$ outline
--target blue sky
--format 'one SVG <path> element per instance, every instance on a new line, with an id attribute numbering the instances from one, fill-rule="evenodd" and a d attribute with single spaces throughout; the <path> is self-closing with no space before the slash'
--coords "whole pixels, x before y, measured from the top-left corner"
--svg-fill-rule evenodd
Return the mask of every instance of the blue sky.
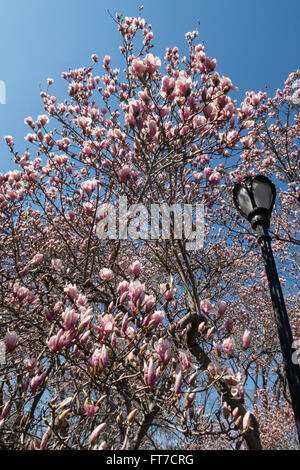
<path id="1" fill-rule="evenodd" d="M 13 135 L 17 148 L 23 151 L 27 145 L 23 138 L 30 129 L 23 122 L 26 116 L 35 118 L 44 111 L 39 95 L 40 89 L 45 89 L 48 76 L 56 80 L 51 92 L 61 99 L 66 97 L 66 82 L 61 78 L 61 72 L 73 68 L 89 65 L 91 53 L 98 53 L 99 59 L 106 55 L 111 55 L 114 67 L 122 68 L 121 56 L 118 49 L 120 37 L 115 24 L 106 11 L 119 12 L 127 16 L 137 16 L 139 5 L 144 4 L 143 15 L 152 26 L 155 37 L 156 54 L 162 56 L 168 46 L 186 47 L 185 32 L 195 30 L 200 19 L 199 40 L 204 40 L 208 55 L 217 59 L 219 73 L 230 77 L 240 91 L 235 95 L 238 99 L 248 90 L 258 91 L 266 86 L 271 94 L 282 85 L 289 73 L 300 67 L 299 53 L 300 0 L 215 0 L 211 2 L 203 0 L 65 0 L 0 0 L 0 79 L 6 84 L 6 104 L 0 104 L 0 173 L 14 167 L 10 162 L 10 154 L 3 139 L 3 135 Z M 102 72 L 100 63 L 98 73 Z"/>

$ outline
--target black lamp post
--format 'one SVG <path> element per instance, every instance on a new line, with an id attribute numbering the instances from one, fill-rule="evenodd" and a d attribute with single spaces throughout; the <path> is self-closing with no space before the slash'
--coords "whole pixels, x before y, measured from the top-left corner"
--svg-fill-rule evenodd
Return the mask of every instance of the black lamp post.
<path id="1" fill-rule="evenodd" d="M 269 286 L 281 347 L 282 354 L 294 412 L 298 435 L 299 443 L 300 441 L 300 367 L 298 363 L 294 363 L 292 359 L 293 351 L 293 338 L 279 279 L 271 247 L 271 239 L 268 233 L 271 213 L 275 201 L 276 191 L 274 184 L 266 177 L 261 175 L 256 176 L 248 176 L 240 183 L 236 184 L 233 190 L 233 197 L 235 205 L 239 213 L 249 221 L 256 232 L 261 248 Z"/>

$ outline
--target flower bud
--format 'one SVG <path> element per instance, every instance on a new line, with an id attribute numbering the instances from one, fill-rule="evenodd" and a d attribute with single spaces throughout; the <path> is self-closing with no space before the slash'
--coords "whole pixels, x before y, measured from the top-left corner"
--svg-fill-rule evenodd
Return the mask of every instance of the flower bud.
<path id="1" fill-rule="evenodd" d="M 244 348 L 246 349 L 250 346 L 251 338 L 251 332 L 249 330 L 245 330 L 244 335 L 243 333 L 242 343 Z"/>
<path id="2" fill-rule="evenodd" d="M 16 332 L 10 332 L 8 331 L 5 336 L 4 339 L 5 344 L 7 349 L 7 351 L 11 352 L 12 351 L 15 349 L 19 341 L 19 338 Z"/>

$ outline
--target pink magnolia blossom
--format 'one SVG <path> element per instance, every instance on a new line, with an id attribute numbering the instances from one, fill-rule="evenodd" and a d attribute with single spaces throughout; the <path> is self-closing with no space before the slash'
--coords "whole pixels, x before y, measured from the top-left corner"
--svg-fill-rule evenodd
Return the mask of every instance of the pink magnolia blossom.
<path id="1" fill-rule="evenodd" d="M 144 297 L 145 291 L 145 286 L 140 281 L 136 280 L 129 283 L 129 296 L 131 301 L 133 305 L 137 305 L 136 304 L 139 299 L 142 301 Z"/>
<path id="2" fill-rule="evenodd" d="M 152 120 L 149 121 L 148 129 L 149 135 L 151 138 L 155 136 L 157 132 L 157 126 L 156 121 Z"/>
<path id="3" fill-rule="evenodd" d="M 130 265 L 130 269 L 134 276 L 138 277 L 141 272 L 142 268 L 140 261 L 136 260 Z"/>
<path id="4" fill-rule="evenodd" d="M 171 77 L 165 76 L 162 79 L 161 84 L 162 82 L 161 89 L 161 93 L 163 97 L 169 97 L 170 99 L 170 96 L 174 90 L 176 85 L 175 79 Z M 173 99 L 175 95 L 172 95 L 172 97 Z"/>
<path id="5" fill-rule="evenodd" d="M 68 213 L 68 219 L 71 221 L 73 221 L 75 217 L 76 214 L 75 213 L 73 210 L 69 210 Z"/>
<path id="6" fill-rule="evenodd" d="M 196 115 L 193 119 L 193 126 L 197 133 L 197 135 L 201 134 L 205 129 L 207 122 L 206 118 L 203 116 Z"/>
<path id="7" fill-rule="evenodd" d="M 63 302 L 61 301 L 57 301 L 59 302 L 56 302 L 53 308 L 53 311 L 55 315 L 60 313 L 63 307 Z"/>
<path id="8" fill-rule="evenodd" d="M 242 425 L 243 431 L 246 431 L 248 428 L 251 422 L 251 415 L 250 411 L 247 411 L 244 416 L 243 418 Z"/>
<path id="9" fill-rule="evenodd" d="M 71 143 L 70 139 L 65 137 L 65 138 L 56 141 L 56 144 L 59 150 L 67 151 Z M 60 156 L 55 156 L 55 161 L 60 164 L 64 164 L 68 162 L 68 158 L 67 155 L 58 155 Z"/>
<path id="10" fill-rule="evenodd" d="M 142 61 L 138 59 L 134 59 L 132 62 L 131 69 L 131 71 L 134 76 L 138 76 L 143 75 L 146 70 L 146 66 L 143 61 Z"/>
<path id="11" fill-rule="evenodd" d="M 5 142 L 6 140 L 7 145 L 12 146 L 13 144 L 13 137 L 11 136 L 4 136 Z"/>
<path id="12" fill-rule="evenodd" d="M 121 326 L 121 334 L 124 336 L 126 333 L 129 321 L 128 318 L 128 313 L 126 313 L 123 318 Z"/>
<path id="13" fill-rule="evenodd" d="M 101 349 L 97 348 L 93 353 L 90 359 L 90 363 L 93 368 L 95 368 L 102 365 L 100 361 L 101 355 Z"/>
<path id="14" fill-rule="evenodd" d="M 113 332 L 110 339 L 110 343 L 113 347 L 114 346 L 117 344 L 117 337 L 115 332 Z"/>
<path id="15" fill-rule="evenodd" d="M 65 331 L 62 336 L 63 347 L 65 347 L 67 348 L 72 342 L 77 335 L 77 333 L 75 329 L 73 328 L 70 329 Z M 76 351 L 76 344 L 75 346 L 74 345 Z"/>
<path id="16" fill-rule="evenodd" d="M 92 180 L 88 180 L 82 183 L 81 186 L 82 190 L 88 195 L 89 195 L 93 192 L 97 185 L 97 181 L 94 179 Z"/>
<path id="17" fill-rule="evenodd" d="M 230 146 L 235 146 L 235 145 L 237 142 L 239 136 L 238 131 L 230 131 L 227 136 L 227 144 Z"/>
<path id="18" fill-rule="evenodd" d="M 185 371 L 191 367 L 192 361 L 192 357 L 189 351 L 179 349 L 179 359 L 183 369 Z"/>
<path id="19" fill-rule="evenodd" d="M 221 357 L 221 345 L 219 343 L 213 342 L 214 350 L 214 352 L 217 357 Z"/>
<path id="20" fill-rule="evenodd" d="M 81 294 L 79 294 L 76 299 L 76 304 L 79 306 L 85 306 L 87 302 L 87 299 L 85 295 Z"/>
<path id="21" fill-rule="evenodd" d="M 210 177 L 212 173 L 212 169 L 208 166 L 204 168 L 204 174 L 205 178 L 209 179 L 209 177 Z"/>
<path id="22" fill-rule="evenodd" d="M 20 302 L 21 302 L 25 299 L 26 299 L 30 291 L 25 287 L 19 287 L 16 292 L 17 297 Z"/>
<path id="23" fill-rule="evenodd" d="M 225 312 L 227 308 L 227 303 L 223 301 L 219 300 L 217 303 L 217 310 L 220 316 L 224 316 L 223 315 Z"/>
<path id="24" fill-rule="evenodd" d="M 209 103 L 203 110 L 203 112 L 205 116 L 208 120 L 212 121 L 216 118 L 217 114 L 217 108 L 215 104 L 213 103 Z"/>
<path id="25" fill-rule="evenodd" d="M 26 302 L 29 304 L 33 303 L 35 301 L 35 297 L 34 292 L 30 291 L 28 291 L 26 298 Z"/>
<path id="26" fill-rule="evenodd" d="M 86 331 L 79 337 L 80 343 L 86 343 L 88 340 L 91 334 L 92 333 L 88 330 L 89 331 Z"/>
<path id="27" fill-rule="evenodd" d="M 211 185 L 218 185 L 220 183 L 221 179 L 221 174 L 217 171 L 214 170 L 210 176 L 209 177 L 209 181 Z"/>
<path id="28" fill-rule="evenodd" d="M 206 336 L 206 337 L 208 340 L 212 338 L 214 334 L 215 330 L 215 327 L 210 327 L 212 328 L 208 329 Z"/>
<path id="29" fill-rule="evenodd" d="M 51 427 L 48 427 L 45 433 L 43 434 L 40 445 L 39 450 L 46 450 L 47 448 L 49 438 L 51 434 Z"/>
<path id="30" fill-rule="evenodd" d="M 36 134 L 28 133 L 25 137 L 24 139 L 29 142 L 33 142 L 32 143 L 36 141 L 37 140 L 37 136 Z"/>
<path id="31" fill-rule="evenodd" d="M 195 401 L 196 397 L 196 391 L 192 391 L 188 390 L 185 395 L 185 403 L 187 408 L 191 408 L 193 405 Z"/>
<path id="32" fill-rule="evenodd" d="M 230 91 L 231 89 L 235 89 L 236 91 L 236 87 L 233 87 L 232 82 L 230 79 L 231 78 L 225 77 L 223 76 L 220 81 L 220 85 L 223 92 L 226 93 Z"/>
<path id="33" fill-rule="evenodd" d="M 36 122 L 37 126 L 40 128 L 46 125 L 49 121 L 49 119 L 47 115 L 39 115 Z"/>
<path id="34" fill-rule="evenodd" d="M 8 331 L 5 336 L 4 339 L 7 351 L 11 352 L 12 351 L 15 349 L 19 341 L 19 337 L 17 333 L 13 331 L 12 332 Z"/>
<path id="35" fill-rule="evenodd" d="M 99 360 L 100 358 L 101 363 L 100 363 L 103 368 L 107 367 L 108 361 L 108 354 L 107 349 L 105 345 L 102 345 L 102 347 L 100 351 Z"/>
<path id="36" fill-rule="evenodd" d="M 151 357 L 148 366 L 145 362 L 144 367 L 144 373 L 147 385 L 148 385 L 152 387 L 155 385 L 156 377 L 156 372 L 154 364 L 152 357 Z"/>
<path id="37" fill-rule="evenodd" d="M 251 338 L 252 336 L 250 331 L 249 330 L 245 330 L 242 338 L 242 343 L 244 348 L 248 348 L 250 346 Z"/>
<path id="38" fill-rule="evenodd" d="M 181 95 L 188 95 L 192 87 L 192 80 L 190 76 L 188 76 L 186 72 L 182 70 L 179 72 L 179 76 L 176 82 L 176 89 L 177 93 Z"/>
<path id="39" fill-rule="evenodd" d="M 100 329 L 104 335 L 108 335 L 113 332 L 113 331 L 115 327 L 115 321 L 113 315 L 109 314 L 106 314 L 101 317 L 99 317 Z"/>
<path id="40" fill-rule="evenodd" d="M 128 165 L 124 165 L 119 172 L 119 178 L 121 182 L 123 182 L 127 180 L 131 173 L 131 169 Z"/>
<path id="41" fill-rule="evenodd" d="M 175 379 L 175 383 L 174 390 L 176 395 L 180 395 L 181 394 L 183 379 L 183 373 L 181 368 L 176 372 Z"/>
<path id="42" fill-rule="evenodd" d="M 28 359 L 24 361 L 24 364 L 27 370 L 32 372 L 37 366 L 37 360 L 35 359 Z"/>
<path id="43" fill-rule="evenodd" d="M 146 313 L 150 312 L 155 306 L 157 301 L 155 296 L 151 295 L 145 295 L 143 303 L 143 308 Z"/>
<path id="44" fill-rule="evenodd" d="M 89 127 L 92 121 L 91 122 L 91 118 L 88 118 L 83 116 L 79 116 L 77 119 L 77 123 L 78 125 L 86 135 L 88 132 Z"/>
<path id="45" fill-rule="evenodd" d="M 200 307 L 203 312 L 204 312 L 207 316 L 212 309 L 213 309 L 213 305 L 211 304 L 209 300 L 205 299 L 200 302 Z"/>
<path id="46" fill-rule="evenodd" d="M 226 401 L 225 403 L 224 401 L 222 409 L 223 410 L 223 414 L 226 420 L 227 419 L 228 419 L 231 413 L 231 409 L 230 405 L 228 405 Z"/>
<path id="47" fill-rule="evenodd" d="M 29 446 L 29 450 L 33 451 L 36 450 L 36 445 L 35 441 L 31 440 Z"/>
<path id="48" fill-rule="evenodd" d="M 173 299 L 175 294 L 175 291 L 173 287 L 168 284 L 164 284 L 166 283 L 160 285 L 160 293 L 164 296 L 165 300 L 169 301 Z"/>
<path id="49" fill-rule="evenodd" d="M 223 349 L 225 353 L 229 356 L 232 356 L 234 351 L 235 343 L 234 339 L 230 337 L 230 338 L 225 339 L 222 344 Z"/>
<path id="50" fill-rule="evenodd" d="M 123 293 L 128 291 L 129 287 L 129 282 L 125 281 L 123 281 L 119 283 L 117 289 L 117 293 L 119 294 L 123 294 Z"/>
<path id="51" fill-rule="evenodd" d="M 106 427 L 106 423 L 100 423 L 102 424 L 98 425 L 90 435 L 89 437 L 89 441 L 91 445 L 95 444 L 95 443 L 98 439 L 101 433 L 105 428 Z"/>
<path id="52" fill-rule="evenodd" d="M 233 322 L 232 318 L 228 318 L 228 320 L 227 318 L 224 325 L 225 327 L 227 332 L 230 333 L 232 332 L 234 325 L 234 320 Z"/>
<path id="53" fill-rule="evenodd" d="M 31 264 L 38 265 L 43 258 L 43 254 L 39 253 L 37 253 L 33 258 L 31 261 Z"/>
<path id="54" fill-rule="evenodd" d="M 230 391 L 232 396 L 239 400 L 244 400 L 245 392 L 245 390 L 242 383 L 240 381 L 236 386 L 232 386 Z"/>
<path id="55" fill-rule="evenodd" d="M 195 372 L 190 376 L 188 381 L 189 385 L 193 385 L 195 383 L 197 376 L 198 378 L 198 373 L 197 371 Z"/>
<path id="56" fill-rule="evenodd" d="M 63 330 L 59 330 L 59 332 L 55 335 L 51 336 L 47 343 L 48 346 L 51 351 L 56 353 L 56 352 L 60 351 L 63 346 L 64 339 L 63 335 L 64 331 Z"/>
<path id="57" fill-rule="evenodd" d="M 123 293 L 120 298 L 119 303 L 122 304 L 127 300 L 128 295 L 128 291 L 127 291 Z"/>
<path id="58" fill-rule="evenodd" d="M 3 418 L 4 421 L 8 415 L 8 414 L 10 407 L 11 404 L 10 401 L 7 401 L 4 405 L 2 409 L 0 417 L 0 422 Z"/>
<path id="59" fill-rule="evenodd" d="M 15 191 L 9 191 L 6 193 L 9 200 L 14 201 L 16 198 L 17 200 L 18 195 L 17 197 L 17 192 Z"/>
<path id="60" fill-rule="evenodd" d="M 94 417 L 99 409 L 99 406 L 91 405 L 93 404 L 88 404 L 88 400 L 87 398 L 84 404 L 84 406 L 86 413 L 86 415 L 89 417 Z"/>
<path id="61" fill-rule="evenodd" d="M 171 348 L 171 343 L 166 339 L 160 338 L 156 344 L 155 345 L 155 349 L 156 347 L 157 354 L 161 362 L 165 365 L 167 365 L 171 358 L 171 353 L 172 355 Z"/>
<path id="62" fill-rule="evenodd" d="M 197 182 L 201 181 L 203 177 L 203 174 L 200 172 L 197 172 L 193 173 L 193 176 Z"/>
<path id="63" fill-rule="evenodd" d="M 153 54 L 149 53 L 150 54 L 147 54 L 144 60 L 144 64 L 146 68 L 146 70 L 149 75 L 153 75 L 156 71 L 157 72 L 161 65 L 161 61 L 159 57 L 154 57 Z"/>
<path id="64" fill-rule="evenodd" d="M 105 69 L 109 71 L 110 69 L 111 57 L 108 55 L 106 55 L 103 59 L 103 66 Z"/>
<path id="65" fill-rule="evenodd" d="M 43 310 L 43 312 L 45 316 L 49 322 L 52 322 L 54 318 L 50 310 L 46 307 Z"/>
<path id="66" fill-rule="evenodd" d="M 68 308 L 63 312 L 62 317 L 63 321 L 64 319 L 64 328 L 67 330 L 69 330 L 74 327 L 77 322 L 79 318 L 79 316 L 75 311 L 75 310 L 71 308 Z"/>
<path id="67" fill-rule="evenodd" d="M 64 292 L 72 298 L 74 299 L 78 295 L 78 291 L 77 286 L 70 283 L 64 288 Z"/>
<path id="68" fill-rule="evenodd" d="M 31 127 L 33 130 L 35 126 L 35 124 L 33 120 L 32 117 L 29 116 L 24 119 L 24 123 Z"/>
<path id="69" fill-rule="evenodd" d="M 164 319 L 165 315 L 164 311 L 158 310 L 154 312 L 149 314 L 145 319 L 143 323 L 146 326 L 153 327 L 157 327 Z"/>
<path id="70" fill-rule="evenodd" d="M 45 378 L 47 374 L 46 372 L 45 372 L 40 375 L 35 375 L 32 379 L 30 383 L 30 388 L 32 393 L 34 394 L 39 386 L 43 383 Z"/>
<path id="71" fill-rule="evenodd" d="M 99 274 L 101 278 L 102 279 L 106 281 L 110 281 L 114 276 L 114 274 L 112 270 L 108 268 L 104 268 L 102 269 L 101 269 Z"/>

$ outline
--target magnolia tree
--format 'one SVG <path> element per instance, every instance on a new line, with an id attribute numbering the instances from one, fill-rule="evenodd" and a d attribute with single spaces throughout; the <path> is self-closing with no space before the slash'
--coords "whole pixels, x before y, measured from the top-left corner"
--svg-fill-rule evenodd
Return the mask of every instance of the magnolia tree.
<path id="1" fill-rule="evenodd" d="M 187 48 L 183 57 L 177 47 L 167 49 L 164 59 L 154 55 L 152 27 L 143 19 L 117 16 L 115 20 L 123 41 L 120 49 L 125 69 L 114 68 L 108 55 L 100 62 L 94 53 L 91 66 L 62 73 L 69 95 L 62 103 L 48 92 L 54 81 L 48 78 L 48 89 L 41 93 L 45 112 L 36 119 L 26 117 L 28 149 L 22 155 L 16 150 L 12 136 L 5 137 L 17 169 L 0 175 L 1 264 L 0 277 L 1 334 L 0 443 L 1 449 L 246 449 L 298 449 L 294 420 L 262 259 L 252 230 L 233 210 L 232 187 L 247 174 L 266 174 L 276 183 L 278 195 L 272 221 L 273 246 L 281 277 L 296 345 L 300 335 L 299 301 L 295 296 L 297 281 L 297 219 L 300 198 L 298 161 L 300 70 L 292 73 L 273 99 L 264 92 L 248 92 L 239 106 L 234 99 L 235 88 L 229 78 L 217 74 L 216 60 L 208 57 L 196 31 L 186 34 Z M 150 208 L 162 206 L 170 211 L 169 226 L 147 231 L 151 221 Z M 202 242 L 191 248 L 187 228 L 201 230 Z M 174 207 L 187 209 L 187 217 L 180 218 Z M 120 198 L 128 204 L 120 217 Z M 203 208 L 205 218 L 199 220 L 199 207 Z"/>

